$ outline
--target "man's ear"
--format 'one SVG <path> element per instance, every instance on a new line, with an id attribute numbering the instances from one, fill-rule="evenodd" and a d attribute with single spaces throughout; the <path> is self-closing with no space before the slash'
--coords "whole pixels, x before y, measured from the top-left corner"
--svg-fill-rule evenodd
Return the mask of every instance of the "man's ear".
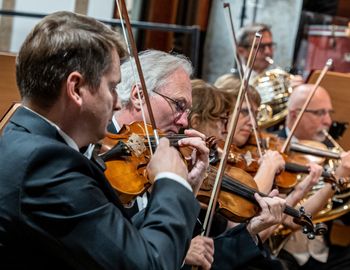
<path id="1" fill-rule="evenodd" d="M 84 80 L 82 76 L 79 72 L 73 72 L 71 73 L 70 73 L 66 81 L 66 93 L 69 99 L 75 103 L 79 106 L 81 106 L 83 102 L 83 97 L 82 99 L 83 91 L 82 93 L 84 82 Z"/>
<path id="2" fill-rule="evenodd" d="M 130 101 L 134 108 L 138 110 L 141 110 L 141 106 L 142 106 L 144 102 L 144 98 L 143 93 L 141 87 L 142 86 L 133 85 L 131 91 L 130 97 Z M 139 95 L 138 96 L 138 91 L 140 92 L 140 96 L 142 101 L 142 104 L 140 104 Z"/>

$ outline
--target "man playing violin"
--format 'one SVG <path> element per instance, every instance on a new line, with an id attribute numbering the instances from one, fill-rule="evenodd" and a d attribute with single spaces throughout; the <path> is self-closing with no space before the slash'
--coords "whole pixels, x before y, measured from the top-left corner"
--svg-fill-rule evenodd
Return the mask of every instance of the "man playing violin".
<path id="1" fill-rule="evenodd" d="M 296 233 L 286 245 L 284 250 L 281 251 L 280 257 L 290 269 L 346 269 L 350 267 L 350 247 L 342 247 L 334 245 L 330 245 L 321 237 L 313 241 L 309 241 L 303 237 Z M 312 140 L 325 143 L 326 145 L 331 146 L 331 142 L 327 140 L 323 131 L 328 130 L 332 122 L 333 107 L 328 91 L 319 85 L 310 102 L 301 118 L 292 138 L 292 142 L 296 142 L 300 140 Z M 286 127 L 279 131 L 278 135 L 284 139 L 288 136 L 297 118 L 300 111 L 314 87 L 312 84 L 304 84 L 297 87 L 290 96 L 288 102 L 288 114 L 286 120 Z M 311 203 L 311 207 L 321 210 L 323 206 L 334 194 L 330 184 L 326 183 L 322 189 L 318 190 L 319 196 Z M 335 173 L 337 177 L 348 177 L 350 174 L 350 153 L 346 152 L 341 155 L 340 166 L 336 169 Z M 319 212 L 315 210 L 314 215 Z M 298 254 L 294 256 L 291 254 Z"/>
<path id="2" fill-rule="evenodd" d="M 188 126 L 188 116 L 192 103 L 190 75 L 191 75 L 190 62 L 184 63 L 184 58 L 181 56 L 174 56 L 163 52 L 155 51 L 147 51 L 140 54 L 140 59 L 145 77 L 147 88 L 150 94 L 150 102 L 153 105 L 156 123 L 158 128 L 168 134 L 173 134 Z M 190 249 L 185 260 L 185 264 L 197 265 L 206 269 L 218 267 L 228 267 L 233 268 L 255 257 L 262 252 L 254 241 L 257 233 L 267 227 L 279 220 L 284 206 L 283 200 L 272 198 L 262 198 L 258 197 L 262 210 L 259 216 L 253 219 L 248 227 L 250 231 L 248 232 L 245 226 L 228 232 L 223 236 L 214 240 L 215 246 L 215 261 L 213 265 L 213 240 L 209 238 L 198 236 L 193 239 L 191 243 Z M 142 120 L 141 111 L 141 106 L 145 106 L 143 97 L 141 101 L 137 98 L 137 86 L 132 78 L 130 63 L 126 62 L 121 66 L 122 74 L 127 76 L 118 87 L 118 93 L 121 99 L 121 110 L 116 112 L 113 119 L 114 127 L 118 129 L 124 124 L 129 124 L 134 121 L 138 121 Z M 231 250 L 231 246 L 240 246 L 251 245 L 245 249 L 244 256 L 238 256 L 238 250 L 235 252 Z M 185 130 L 185 134 L 189 136 L 199 136 L 205 139 L 204 135 L 194 130 Z M 193 138 L 187 138 L 188 146 Z M 196 144 L 191 145 L 200 152 Z M 200 172 L 200 177 L 205 176 Z M 228 251 L 231 256 L 226 256 Z M 222 264 L 217 264 L 222 261 Z"/>
<path id="3" fill-rule="evenodd" d="M 201 185 L 201 178 L 192 178 L 189 186 L 187 168 L 175 149 L 169 146 L 169 141 L 163 137 L 148 166 L 148 175 L 155 175 L 152 193 L 141 223 L 136 226 L 129 220 L 117 195 L 105 177 L 103 171 L 93 158 L 89 159 L 79 152 L 80 149 L 103 138 L 107 130 L 107 126 L 117 108 L 117 97 L 116 88 L 121 79 L 120 70 L 120 58 L 125 55 L 115 33 L 108 27 L 92 18 L 68 12 L 56 12 L 41 20 L 27 37 L 22 46 L 18 55 L 16 67 L 17 82 L 22 99 L 22 105 L 11 118 L 0 139 L 0 269 L 180 269 L 189 244 L 199 211 L 199 205 L 194 196 L 191 188 Z M 207 151 L 203 142 L 201 167 L 206 168 Z"/>

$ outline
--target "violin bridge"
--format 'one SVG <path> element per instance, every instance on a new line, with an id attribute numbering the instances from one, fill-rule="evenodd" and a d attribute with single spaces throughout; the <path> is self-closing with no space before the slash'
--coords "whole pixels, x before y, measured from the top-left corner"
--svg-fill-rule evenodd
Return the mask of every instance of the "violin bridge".
<path id="1" fill-rule="evenodd" d="M 126 143 L 136 156 L 136 157 L 140 157 L 146 150 L 147 149 L 144 143 L 143 138 L 138 135 L 134 133 L 133 132 Z"/>

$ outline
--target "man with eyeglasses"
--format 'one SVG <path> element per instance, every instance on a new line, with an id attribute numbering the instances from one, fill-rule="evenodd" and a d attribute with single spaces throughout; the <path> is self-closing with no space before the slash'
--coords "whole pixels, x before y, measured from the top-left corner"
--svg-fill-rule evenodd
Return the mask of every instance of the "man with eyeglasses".
<path id="1" fill-rule="evenodd" d="M 293 235 L 286 244 L 284 250 L 282 250 L 279 256 L 288 266 L 288 269 L 317 269 L 349 269 L 350 265 L 350 247 L 342 247 L 334 245 L 329 245 L 324 238 L 320 237 L 312 241 L 309 241 L 299 235 Z M 323 87 L 319 86 L 315 92 L 300 121 L 293 135 L 292 141 L 305 140 L 312 140 L 320 142 L 325 142 L 330 148 L 331 142 L 326 140 L 323 130 L 329 131 L 332 121 L 333 106 L 329 94 Z M 314 84 L 303 84 L 295 88 L 288 101 L 288 114 L 286 118 L 286 127 L 278 132 L 278 136 L 285 138 L 288 136 L 303 106 L 309 95 L 314 88 Z M 345 177 L 350 176 L 350 152 L 346 152 L 342 154 L 340 166 L 336 169 L 336 175 L 340 177 Z M 323 205 L 324 201 L 320 199 L 317 203 Z M 334 193 L 329 193 L 330 197 Z"/>
<path id="2" fill-rule="evenodd" d="M 182 55 L 173 55 L 160 51 L 148 50 L 138 54 L 144 74 L 147 88 L 157 127 L 164 133 L 168 135 L 175 134 L 188 127 L 188 117 L 192 103 L 192 90 L 190 78 L 192 71 L 191 63 Z M 242 226 L 238 229 L 229 231 L 224 235 L 215 241 L 216 258 L 221 256 L 226 259 L 222 263 L 227 266 L 239 265 L 253 258 L 262 252 L 256 234 L 281 218 L 284 206 L 284 201 L 277 198 L 260 198 L 262 211 L 252 224 L 248 231 L 247 226 Z M 117 132 L 123 125 L 127 125 L 135 121 L 142 121 L 142 109 L 145 109 L 146 121 L 149 122 L 149 118 L 142 92 L 140 101 L 138 94 L 138 85 L 134 77 L 129 61 L 122 63 L 121 70 L 122 78 L 118 88 L 118 95 L 121 105 L 121 109 L 115 113 L 110 126 L 110 132 Z M 190 247 L 185 259 L 185 268 L 189 265 L 199 266 L 203 269 L 223 269 L 221 265 L 213 264 L 214 256 L 214 242 L 212 238 L 201 236 L 197 236 L 192 239 Z M 205 136 L 197 131 L 192 129 L 184 131 L 188 138 L 184 139 L 186 143 L 196 149 L 197 155 L 204 151 L 198 145 L 198 138 L 205 139 Z M 199 161 L 189 173 L 190 178 L 204 177 L 206 166 L 202 165 L 206 162 L 199 157 Z M 129 213 L 142 210 L 148 202 L 147 194 L 137 198 Z M 243 243 L 251 248 L 245 248 L 237 243 Z"/>
<path id="3" fill-rule="evenodd" d="M 330 96 L 325 88 L 319 86 L 315 92 L 300 121 L 293 134 L 292 141 L 305 140 L 312 140 L 325 143 L 329 147 L 333 147 L 332 143 L 326 138 L 324 131 L 328 131 L 332 123 L 332 115 L 334 112 Z M 301 110 L 311 91 L 313 91 L 314 85 L 312 84 L 303 84 L 295 88 L 290 97 L 288 103 L 288 113 L 286 119 L 286 127 L 278 132 L 278 136 L 285 138 L 288 136 Z M 342 154 L 341 163 L 337 170 L 337 176 L 346 177 L 350 176 L 350 152 L 346 152 Z"/>
<path id="4" fill-rule="evenodd" d="M 273 55 L 274 49 L 276 45 L 273 41 L 272 34 L 270 27 L 264 24 L 253 24 L 244 27 L 240 29 L 237 36 L 237 40 L 238 46 L 237 51 L 241 59 L 243 65 L 246 65 L 255 34 L 258 30 L 262 35 L 260 46 L 254 64 L 251 76 L 251 81 L 257 76 L 263 72 L 268 68 L 270 64 L 266 59 L 268 57 L 272 59 Z"/>
<path id="5" fill-rule="evenodd" d="M 323 87 L 318 87 L 307 108 L 294 134 L 295 138 L 302 140 L 313 140 L 321 142 L 326 140 L 323 130 L 327 130 L 328 131 L 332 123 L 331 114 L 334 112 L 329 94 L 327 92 Z M 286 118 L 286 130 L 288 134 L 294 124 L 302 108 L 310 93 L 315 86 L 311 84 L 304 84 L 297 87 L 293 92 L 289 98 L 288 105 L 288 114 Z"/>
<path id="6" fill-rule="evenodd" d="M 250 82 L 253 82 L 255 78 L 270 68 L 273 61 L 273 57 L 276 44 L 273 40 L 271 29 L 268 25 L 261 23 L 255 23 L 241 28 L 238 33 L 237 38 L 237 52 L 243 65 L 243 66 L 247 66 L 246 65 L 256 31 L 261 33 L 262 37 L 258 52 L 256 56 L 254 64 L 250 78 Z M 296 75 L 291 78 L 290 84 L 293 87 L 303 83 L 303 79 L 300 75 Z M 238 75 L 238 70 L 233 72 Z"/>

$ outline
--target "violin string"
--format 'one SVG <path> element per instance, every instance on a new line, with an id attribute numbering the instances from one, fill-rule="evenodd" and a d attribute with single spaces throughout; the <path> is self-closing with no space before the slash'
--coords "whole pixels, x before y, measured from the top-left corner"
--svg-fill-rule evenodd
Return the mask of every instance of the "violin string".
<path id="1" fill-rule="evenodd" d="M 149 134 L 147 126 L 145 113 L 142 104 L 143 104 L 140 92 L 139 84 L 140 78 L 137 80 L 135 69 L 133 62 L 133 58 L 131 56 L 131 47 L 129 42 L 127 38 L 126 32 L 124 24 L 124 20 L 122 14 L 119 4 L 119 0 L 116 0 L 116 3 L 119 15 L 121 22 L 122 30 L 124 39 L 127 46 L 127 50 L 129 55 L 129 60 L 134 80 L 135 86 L 137 91 L 138 99 L 140 103 L 141 113 L 146 134 L 148 141 L 149 139 Z M 152 157 L 153 155 L 153 149 L 152 149 L 150 141 L 149 140 L 149 145 L 150 145 L 149 149 L 151 154 Z"/>

